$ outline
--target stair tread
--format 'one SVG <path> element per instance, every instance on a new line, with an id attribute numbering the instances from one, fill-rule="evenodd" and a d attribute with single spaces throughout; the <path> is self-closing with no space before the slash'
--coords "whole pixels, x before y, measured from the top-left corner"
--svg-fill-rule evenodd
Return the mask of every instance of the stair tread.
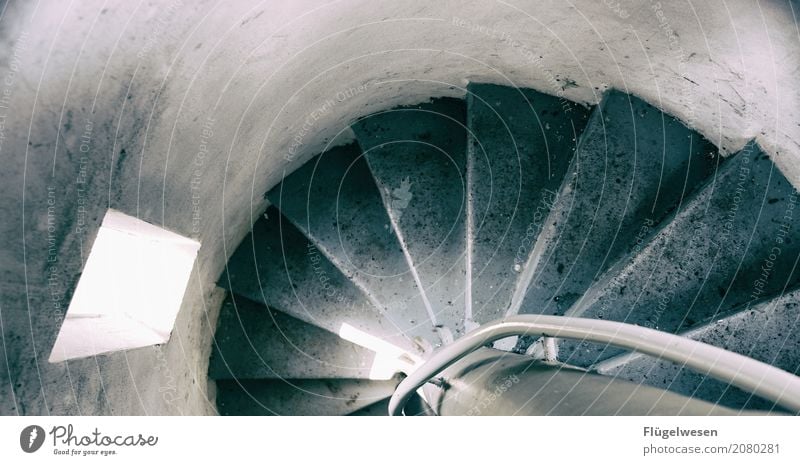
<path id="1" fill-rule="evenodd" d="M 480 324 L 502 317 L 510 308 L 515 291 L 527 279 L 522 271 L 528 260 L 540 231 L 554 203 L 575 151 L 578 136 L 583 130 L 588 120 L 589 110 L 575 103 L 532 90 L 487 84 L 469 84 L 467 97 L 469 137 L 468 153 L 471 212 L 472 304 L 473 319 Z"/>
<path id="2" fill-rule="evenodd" d="M 443 98 L 419 105 L 404 107 L 362 118 L 352 126 L 382 195 L 398 237 L 405 249 L 424 291 L 430 321 L 435 325 L 449 329 L 455 337 L 463 333 L 465 309 L 466 243 L 466 210 L 465 179 L 466 155 L 465 106 L 462 100 Z"/>
<path id="3" fill-rule="evenodd" d="M 791 185 L 762 151 L 754 144 L 748 144 L 741 152 L 725 162 L 713 180 L 643 247 L 638 254 L 623 262 L 586 294 L 585 305 L 577 310 L 575 316 L 602 318 L 653 327 L 670 332 L 681 332 L 701 321 L 714 318 L 744 304 L 754 302 L 792 286 L 800 276 L 800 270 L 795 267 L 800 251 L 797 225 L 792 222 L 796 193 Z M 618 354 L 621 350 L 568 341 L 560 346 L 560 355 L 570 363 L 586 366 Z M 762 267 L 769 267 L 767 279 L 761 281 Z M 769 259 L 774 247 L 779 250 L 773 260 Z"/>
<path id="4" fill-rule="evenodd" d="M 209 368 L 209 376 L 213 379 L 263 379 L 267 378 L 290 379 L 317 379 L 336 378 L 369 379 L 376 353 L 341 338 L 333 333 L 245 298 L 233 296 L 229 294 L 223 303 L 215 336 Z"/>
<path id="5" fill-rule="evenodd" d="M 685 337 L 741 354 L 772 365 L 800 376 L 800 289 L 798 289 L 754 305 L 747 305 L 724 317 L 701 325 L 683 333 Z M 707 377 L 681 365 L 637 353 L 619 356 L 605 361 L 596 367 L 599 373 L 649 384 L 731 407 L 768 410 L 773 408 L 773 403 L 719 381 Z"/>
<path id="6" fill-rule="evenodd" d="M 422 298 L 397 238 L 391 231 L 390 221 L 381 196 L 358 146 L 350 144 L 328 150 L 290 175 L 268 194 L 269 200 L 325 255 L 347 276 L 373 297 L 404 334 L 430 341 L 436 337 L 430 326 L 424 324 L 427 316 Z"/>
<path id="7" fill-rule="evenodd" d="M 379 337 L 396 346 L 420 354 L 421 348 L 406 336 L 392 318 L 375 305 L 365 294 L 318 250 L 291 222 L 284 218 L 276 208 L 269 207 L 265 215 L 257 220 L 252 231 L 242 242 L 229 261 L 227 271 L 220 280 L 220 286 L 249 299 L 281 310 L 301 320 L 339 335 L 343 325 L 349 325 L 368 334 Z"/>
<path id="8" fill-rule="evenodd" d="M 391 396 L 399 383 L 398 379 L 379 381 L 344 379 L 327 379 L 323 380 L 217 380 L 217 404 L 220 415 L 282 415 L 305 416 L 337 416 L 348 415 Z"/>
<path id="9" fill-rule="evenodd" d="M 606 95 L 594 112 L 581 138 L 573 164 L 573 170 L 563 185 L 557 202 L 540 237 L 541 250 L 535 257 L 533 279 L 522 303 L 521 313 L 563 314 L 576 302 L 599 275 L 636 246 L 638 239 L 675 209 L 689 193 L 711 174 L 718 160 L 717 152 L 712 144 L 680 122 L 638 98 L 613 90 Z"/>

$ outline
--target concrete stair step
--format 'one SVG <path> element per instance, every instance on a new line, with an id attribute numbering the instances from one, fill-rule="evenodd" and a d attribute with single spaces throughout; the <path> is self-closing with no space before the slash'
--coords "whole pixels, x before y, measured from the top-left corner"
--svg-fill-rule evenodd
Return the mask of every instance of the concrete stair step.
<path id="1" fill-rule="evenodd" d="M 329 259 L 274 207 L 269 207 L 265 215 L 256 222 L 251 233 L 246 237 L 230 259 L 226 270 L 218 284 L 236 294 L 285 312 L 298 319 L 339 335 L 344 328 L 353 328 L 365 334 L 381 338 L 391 344 L 414 353 L 421 353 L 422 348 L 405 335 L 392 316 L 387 314 L 361 289 L 338 269 Z"/>
<path id="2" fill-rule="evenodd" d="M 343 379 L 327 379 L 323 380 L 217 380 L 217 404 L 220 415 L 282 415 L 305 416 L 337 416 L 348 415 L 391 396 L 400 380 L 396 379 L 379 381 Z"/>
<path id="3" fill-rule="evenodd" d="M 394 233 L 380 193 L 359 148 L 355 143 L 330 149 L 291 174 L 268 194 L 268 199 L 314 244 L 320 255 L 324 255 L 350 280 L 366 292 L 384 314 L 389 315 L 401 332 L 411 338 L 419 338 L 420 345 L 429 346 L 436 336 L 427 320 L 424 302 L 397 237 Z"/>
<path id="4" fill-rule="evenodd" d="M 795 374 L 800 374 L 800 288 L 753 305 L 746 305 L 721 318 L 703 323 L 683 333 L 686 337 L 744 355 L 769 364 Z M 701 374 L 677 364 L 634 353 L 627 353 L 602 362 L 595 367 L 599 373 L 651 385 L 734 408 L 770 410 L 775 407 L 771 402 L 752 396 L 748 393 L 724 383 L 708 378 Z"/>
<path id="5" fill-rule="evenodd" d="M 389 404 L 389 397 L 380 401 L 366 406 L 348 415 L 352 416 L 388 416 Z"/>
<path id="6" fill-rule="evenodd" d="M 431 409 L 423 399 L 416 393 L 408 400 L 404 408 L 404 416 L 435 416 Z M 350 416 L 388 416 L 390 399 L 388 398 L 362 408 L 350 414 Z"/>
<path id="7" fill-rule="evenodd" d="M 469 84 L 467 97 L 469 190 L 471 218 L 470 222 L 472 319 L 480 324 L 502 317 L 508 312 L 515 313 L 530 279 L 528 263 L 538 236 L 558 198 L 559 190 L 575 152 L 577 141 L 587 122 L 590 111 L 578 104 L 532 90 L 487 84 Z"/>
<path id="8" fill-rule="evenodd" d="M 438 329 L 440 343 L 446 343 L 453 338 L 463 334 L 466 300 L 466 130 L 465 105 L 463 101 L 448 98 L 408 107 L 403 107 L 362 118 L 352 126 L 379 188 L 396 234 L 424 292 L 429 325 Z"/>
<path id="9" fill-rule="evenodd" d="M 621 321 L 676 333 L 684 331 L 702 321 L 715 318 L 735 308 L 776 294 L 798 282 L 800 271 L 796 265 L 800 255 L 796 191 L 756 144 L 748 144 L 741 152 L 725 162 L 714 178 L 635 254 L 622 261 L 592 288 L 586 294 L 581 306 L 576 306 L 572 315 Z M 559 358 L 573 364 L 587 366 L 618 354 L 620 350 L 584 343 L 567 341 L 559 346 Z"/>
<path id="10" fill-rule="evenodd" d="M 719 158 L 713 145 L 678 121 L 636 97 L 612 90 L 596 108 L 580 140 L 570 173 L 561 188 L 558 199 L 539 238 L 531 264 L 533 276 L 519 313 L 563 314 L 578 301 L 595 279 L 618 260 L 637 247 L 637 242 L 657 225 L 713 172 Z"/>
<path id="11" fill-rule="evenodd" d="M 213 379 L 327 379 L 334 378 L 369 379 L 375 359 L 375 353 L 341 338 L 335 334 L 245 298 L 229 294 L 223 303 L 214 340 L 208 375 Z"/>

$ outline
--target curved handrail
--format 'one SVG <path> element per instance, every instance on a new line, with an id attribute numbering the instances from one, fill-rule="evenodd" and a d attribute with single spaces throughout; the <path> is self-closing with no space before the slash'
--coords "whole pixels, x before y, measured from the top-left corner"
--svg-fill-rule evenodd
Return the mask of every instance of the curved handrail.
<path id="1" fill-rule="evenodd" d="M 545 315 L 520 315 L 497 320 L 484 325 L 442 349 L 401 382 L 390 399 L 389 415 L 401 415 L 405 404 L 413 393 L 433 377 L 479 347 L 502 338 L 524 334 L 538 334 L 544 336 L 586 340 L 592 342 L 609 344 L 685 365 L 695 370 L 769 400 L 796 413 L 800 413 L 800 377 L 751 358 L 700 342 L 672 334 L 624 323 L 603 320 Z"/>

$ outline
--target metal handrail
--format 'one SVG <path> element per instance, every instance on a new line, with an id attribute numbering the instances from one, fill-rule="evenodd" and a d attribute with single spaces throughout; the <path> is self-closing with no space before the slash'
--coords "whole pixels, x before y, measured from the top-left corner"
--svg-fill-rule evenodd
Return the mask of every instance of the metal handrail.
<path id="1" fill-rule="evenodd" d="M 389 402 L 389 415 L 401 415 L 406 403 L 416 390 L 442 371 L 476 349 L 496 340 L 511 336 L 536 334 L 544 336 L 577 339 L 616 346 L 685 365 L 699 372 L 735 386 L 771 401 L 795 413 L 800 413 L 800 377 L 751 358 L 700 342 L 672 334 L 624 323 L 603 320 L 545 315 L 522 315 L 500 319 L 482 326 L 440 350 L 399 384 Z"/>

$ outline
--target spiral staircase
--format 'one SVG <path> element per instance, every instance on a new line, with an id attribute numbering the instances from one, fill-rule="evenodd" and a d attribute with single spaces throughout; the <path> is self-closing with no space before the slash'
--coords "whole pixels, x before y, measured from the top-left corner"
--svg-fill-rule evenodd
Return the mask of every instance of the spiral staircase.
<path id="1" fill-rule="evenodd" d="M 472 83 L 464 99 L 440 98 L 363 117 L 329 143 L 330 148 L 290 174 L 266 196 L 271 204 L 230 259 L 218 283 L 229 291 L 219 318 L 208 375 L 216 381 L 218 410 L 226 415 L 385 415 L 387 402 L 402 377 L 440 349 L 490 321 L 516 314 L 562 315 L 625 322 L 680 335 L 745 355 L 793 373 L 800 373 L 800 290 L 797 193 L 766 154 L 755 144 L 724 158 L 711 143 L 676 119 L 632 95 L 610 90 L 593 109 L 529 89 Z M 554 361 L 738 409 L 774 410 L 774 404 L 680 365 L 586 341 L 523 336 L 495 341 L 494 349 Z"/>

